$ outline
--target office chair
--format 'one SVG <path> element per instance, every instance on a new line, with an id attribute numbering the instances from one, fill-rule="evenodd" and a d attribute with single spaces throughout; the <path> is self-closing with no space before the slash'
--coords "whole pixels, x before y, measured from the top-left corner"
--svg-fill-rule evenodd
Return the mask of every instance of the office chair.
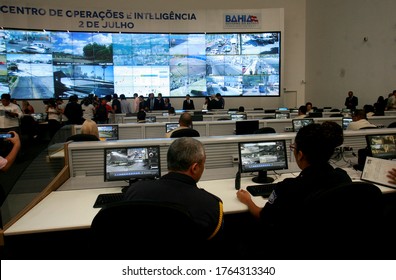
<path id="1" fill-rule="evenodd" d="M 382 198 L 382 193 L 379 188 L 370 183 L 362 182 L 349 183 L 318 191 L 305 198 L 301 203 L 285 216 L 281 216 L 282 222 L 266 231 L 271 233 L 271 252 L 276 252 L 278 258 L 289 259 L 307 258 L 326 259 L 332 258 L 339 259 L 363 259 L 382 258 L 380 242 L 384 226 Z"/>
<path id="2" fill-rule="evenodd" d="M 389 128 L 396 128 L 396 122 L 393 122 L 391 123 L 386 127 Z"/>
<path id="3" fill-rule="evenodd" d="M 106 206 L 101 209 L 94 218 L 91 225 L 92 241 L 92 257 L 102 259 L 169 259 L 174 258 L 178 259 L 197 258 L 199 254 L 205 248 L 206 238 L 185 208 L 180 205 L 172 203 L 148 201 L 123 201 Z"/>
<path id="4" fill-rule="evenodd" d="M 76 135 L 69 136 L 66 141 L 66 142 L 69 141 L 81 142 L 84 141 L 100 141 L 100 139 L 94 135 L 88 134 L 74 134 Z"/>
<path id="5" fill-rule="evenodd" d="M 189 137 L 200 137 L 200 136 L 199 132 L 194 129 L 190 128 L 185 128 L 187 129 L 180 129 L 176 130 L 172 133 L 170 137 L 172 138 Z"/>
<path id="6" fill-rule="evenodd" d="M 253 132 L 255 133 L 252 134 L 263 134 L 272 133 L 276 133 L 276 130 L 274 128 L 270 127 L 263 127 Z"/>

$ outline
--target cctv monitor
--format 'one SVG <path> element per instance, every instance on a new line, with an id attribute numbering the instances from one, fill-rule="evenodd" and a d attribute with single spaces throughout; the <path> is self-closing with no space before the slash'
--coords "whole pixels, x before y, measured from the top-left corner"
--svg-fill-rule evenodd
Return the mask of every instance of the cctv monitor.
<path id="1" fill-rule="evenodd" d="M 278 119 L 286 119 L 290 118 L 290 113 L 275 113 L 275 118 Z"/>
<path id="2" fill-rule="evenodd" d="M 239 160 L 239 169 L 241 173 L 245 173 L 258 172 L 258 176 L 254 177 L 251 181 L 258 183 L 270 183 L 274 181 L 274 179 L 267 176 L 267 171 L 278 170 L 283 170 L 288 168 L 286 145 L 286 140 L 262 140 L 264 141 L 244 142 L 238 142 Z"/>
<path id="3" fill-rule="evenodd" d="M 343 117 L 342 120 L 342 126 L 343 130 L 346 130 L 348 127 L 350 123 L 351 121 L 352 123 L 352 118 L 350 117 Z"/>
<path id="4" fill-rule="evenodd" d="M 236 113 L 234 114 L 230 114 L 231 121 L 232 120 L 246 120 L 247 118 L 247 114 Z"/>
<path id="5" fill-rule="evenodd" d="M 146 122 L 152 123 L 156 122 L 156 116 L 146 116 Z"/>
<path id="6" fill-rule="evenodd" d="M 378 134 L 374 135 L 366 135 L 366 140 L 369 152 L 369 156 L 375 157 L 375 158 L 390 159 L 396 159 L 396 134 Z"/>
<path id="7" fill-rule="evenodd" d="M 99 138 L 102 141 L 108 141 L 115 140 L 119 140 L 119 129 L 118 125 L 114 124 L 98 124 Z"/>
<path id="8" fill-rule="evenodd" d="M 323 113 L 321 112 L 310 112 L 309 115 L 310 118 L 319 118 L 323 117 Z"/>
<path id="9" fill-rule="evenodd" d="M 191 116 L 192 121 L 203 121 L 203 115 L 201 114 L 195 115 L 195 114 Z"/>
<path id="10" fill-rule="evenodd" d="M 235 134 L 238 135 L 252 134 L 259 129 L 259 121 L 257 120 L 245 120 L 243 121 L 236 121 L 235 126 Z"/>
<path id="11" fill-rule="evenodd" d="M 292 123 L 293 129 L 294 132 L 298 132 L 300 128 L 309 124 L 315 123 L 314 122 L 314 120 L 310 118 L 303 118 L 299 119 L 292 119 Z"/>
<path id="12" fill-rule="evenodd" d="M 179 123 L 175 122 L 176 123 L 166 123 L 165 126 L 166 133 L 168 133 L 173 130 L 177 128 L 178 126 L 179 128 Z"/>
<path id="13" fill-rule="evenodd" d="M 278 111 L 284 111 L 282 112 L 286 111 L 289 112 L 289 109 L 286 107 L 280 107 L 279 106 Z"/>
<path id="14" fill-rule="evenodd" d="M 139 179 L 156 179 L 160 177 L 160 146 L 135 146 L 137 147 L 107 148 L 104 151 L 104 181 L 127 181 L 132 182 Z"/>

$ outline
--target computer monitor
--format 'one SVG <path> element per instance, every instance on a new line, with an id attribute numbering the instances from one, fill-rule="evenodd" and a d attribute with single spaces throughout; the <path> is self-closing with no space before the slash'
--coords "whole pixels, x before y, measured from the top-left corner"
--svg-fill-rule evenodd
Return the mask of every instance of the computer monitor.
<path id="1" fill-rule="evenodd" d="M 309 117 L 314 118 L 319 118 L 323 117 L 323 113 L 321 112 L 310 112 L 309 115 Z"/>
<path id="2" fill-rule="evenodd" d="M 270 183 L 274 181 L 274 179 L 267 176 L 267 171 L 288 169 L 286 145 L 286 140 L 263 140 L 265 141 L 247 142 L 238 142 L 239 158 L 239 169 L 241 173 L 245 173 L 258 172 L 258 176 L 254 177 L 251 181 L 258 183 Z"/>
<path id="3" fill-rule="evenodd" d="M 373 157 L 385 159 L 396 159 L 396 134 L 377 134 L 375 135 L 366 135 L 366 140 L 369 152 L 368 154 Z"/>
<path id="4" fill-rule="evenodd" d="M 239 113 L 240 114 L 236 113 L 233 113 L 235 114 L 230 114 L 231 121 L 232 120 L 246 120 L 247 118 L 247 114 L 243 114 Z"/>
<path id="5" fill-rule="evenodd" d="M 238 109 L 229 109 L 227 112 L 227 114 L 231 115 L 232 114 L 236 114 L 238 111 Z"/>
<path id="6" fill-rule="evenodd" d="M 259 129 L 259 121 L 257 120 L 245 120 L 243 121 L 236 121 L 235 126 L 235 134 L 238 135 L 252 134 Z"/>
<path id="7" fill-rule="evenodd" d="M 146 122 L 152 123 L 156 122 L 156 116 L 146 116 Z"/>
<path id="8" fill-rule="evenodd" d="M 198 115 L 195 114 L 191 116 L 192 121 L 203 121 L 203 115 L 202 114 L 198 114 Z"/>
<path id="9" fill-rule="evenodd" d="M 169 116 L 169 113 L 168 112 L 164 112 L 163 111 L 162 116 Z"/>
<path id="10" fill-rule="evenodd" d="M 286 119 L 290 118 L 290 113 L 284 112 L 282 113 L 275 113 L 275 118 L 278 119 Z"/>
<path id="11" fill-rule="evenodd" d="M 130 183 L 139 179 L 156 179 L 160 177 L 160 146 L 138 146 L 136 147 L 112 148 L 104 148 L 104 181 L 124 181 L 129 180 Z"/>
<path id="12" fill-rule="evenodd" d="M 175 122 L 173 123 L 166 123 L 165 126 L 166 133 L 167 133 L 177 128 L 178 126 L 179 128 L 179 123 Z"/>
<path id="13" fill-rule="evenodd" d="M 303 118 L 301 119 L 292 119 L 292 123 L 293 129 L 294 132 L 298 132 L 300 128 L 309 124 L 314 123 L 314 120 L 310 118 Z"/>
<path id="14" fill-rule="evenodd" d="M 278 111 L 289 111 L 289 108 L 285 107 L 280 107 L 279 106 Z"/>
<path id="15" fill-rule="evenodd" d="M 114 124 L 98 124 L 99 138 L 102 141 L 108 141 L 115 140 L 119 140 L 119 129 L 118 125 Z"/>
<path id="16" fill-rule="evenodd" d="M 343 130 L 346 130 L 348 127 L 350 123 L 351 121 L 352 123 L 352 118 L 350 117 L 343 117 L 342 120 L 342 124 Z"/>

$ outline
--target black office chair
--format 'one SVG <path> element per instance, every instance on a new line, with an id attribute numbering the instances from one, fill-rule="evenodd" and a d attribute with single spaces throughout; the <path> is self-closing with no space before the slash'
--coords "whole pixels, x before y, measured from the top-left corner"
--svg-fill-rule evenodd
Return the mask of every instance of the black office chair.
<path id="1" fill-rule="evenodd" d="M 69 141 L 81 142 L 84 141 L 100 141 L 100 139 L 94 135 L 88 134 L 74 134 L 76 135 L 69 136 L 66 141 L 66 142 Z"/>
<path id="2" fill-rule="evenodd" d="M 274 128 L 270 127 L 263 127 L 253 132 L 255 133 L 252 134 L 263 134 L 272 133 L 276 133 L 276 130 Z"/>
<path id="3" fill-rule="evenodd" d="M 391 123 L 386 127 L 389 128 L 396 128 L 396 122 L 393 122 Z"/>
<path id="4" fill-rule="evenodd" d="M 187 129 L 180 129 L 176 130 L 171 134 L 171 138 L 189 137 L 200 137 L 200 136 L 199 132 L 194 129 L 190 128 L 185 128 Z"/>
<path id="5" fill-rule="evenodd" d="M 91 225 L 92 241 L 92 257 L 100 259 L 170 259 L 174 258 L 179 259 L 198 258 L 199 254 L 207 242 L 203 234 L 186 209 L 180 205 L 172 203 L 145 201 L 124 201 L 103 207 L 94 218 Z"/>
<path id="6" fill-rule="evenodd" d="M 384 226 L 384 217 L 382 201 L 382 193 L 379 188 L 372 184 L 363 182 L 354 182 L 321 190 L 310 195 L 285 216 L 281 215 L 282 223 L 271 229 L 271 242 L 269 250 L 278 254 L 272 257 L 299 259 L 304 258 L 327 259 L 331 258 L 340 259 L 377 259 L 383 257 L 380 242 Z"/>

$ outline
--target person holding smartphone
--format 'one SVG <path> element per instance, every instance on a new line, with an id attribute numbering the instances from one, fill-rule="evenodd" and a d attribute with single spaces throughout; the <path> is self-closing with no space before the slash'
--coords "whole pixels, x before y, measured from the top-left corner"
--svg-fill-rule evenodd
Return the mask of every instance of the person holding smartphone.
<path id="1" fill-rule="evenodd" d="M 16 159 L 21 146 L 19 135 L 15 131 L 11 131 L 6 134 L 10 134 L 5 136 L 6 138 L 0 140 L 1 141 L 9 141 L 12 145 L 11 151 L 6 155 L 0 155 L 0 170 L 1 172 L 5 172 L 9 170 L 9 169 L 13 164 L 15 160 Z M 4 135 L 6 133 L 0 133 Z"/>

